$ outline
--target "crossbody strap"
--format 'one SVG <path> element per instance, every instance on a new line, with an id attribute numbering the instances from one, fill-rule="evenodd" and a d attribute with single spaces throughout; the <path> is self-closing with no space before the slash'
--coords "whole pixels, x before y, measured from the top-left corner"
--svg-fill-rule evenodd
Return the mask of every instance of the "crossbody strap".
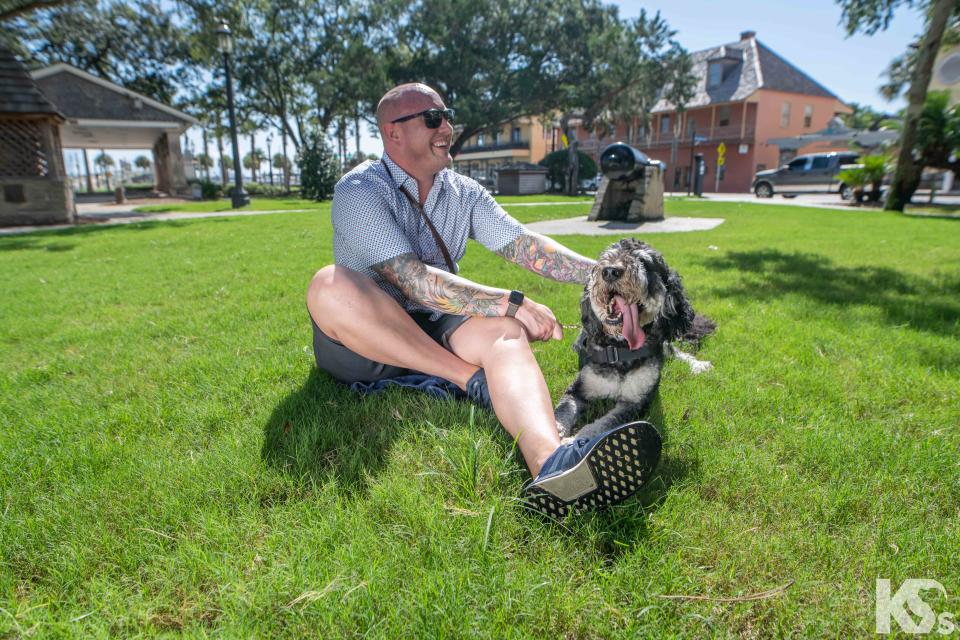
<path id="1" fill-rule="evenodd" d="M 414 207 L 420 214 L 432 234 L 434 239 L 442 254 L 450 272 L 455 274 L 456 270 L 448 249 L 434 226 L 427 216 L 422 205 L 412 196 L 407 189 L 399 185 L 393 176 L 385 161 L 383 164 L 394 183 L 398 188 L 407 198 Z"/>

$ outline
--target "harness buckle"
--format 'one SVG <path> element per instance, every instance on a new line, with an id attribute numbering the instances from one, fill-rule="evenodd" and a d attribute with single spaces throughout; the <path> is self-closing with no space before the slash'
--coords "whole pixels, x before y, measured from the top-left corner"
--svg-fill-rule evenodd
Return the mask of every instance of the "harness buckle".
<path id="1" fill-rule="evenodd" d="M 619 350 L 615 347 L 611 346 L 607 346 L 605 349 L 606 358 L 609 363 L 614 363 L 619 362 Z"/>

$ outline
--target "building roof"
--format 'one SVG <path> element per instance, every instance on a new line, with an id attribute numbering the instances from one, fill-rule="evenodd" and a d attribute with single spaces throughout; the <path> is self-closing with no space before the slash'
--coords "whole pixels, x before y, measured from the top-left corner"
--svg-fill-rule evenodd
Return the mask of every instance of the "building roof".
<path id="1" fill-rule="evenodd" d="M 63 118 L 56 108 L 37 87 L 24 66 L 9 49 L 0 47 L 0 114 L 46 115 L 61 119 Z"/>
<path id="2" fill-rule="evenodd" d="M 172 107 L 93 75 L 65 63 L 60 63 L 34 71 L 30 75 L 43 89 L 61 112 L 70 118 L 86 118 L 125 121 L 169 121 L 173 119 L 186 126 L 199 124 L 197 119 Z"/>
<path id="3" fill-rule="evenodd" d="M 838 99 L 836 95 L 758 40 L 754 32 L 743 32 L 739 41 L 692 53 L 692 74 L 698 79 L 693 98 L 685 106 L 690 108 L 741 101 L 745 100 L 757 91 L 763 89 Z M 723 80 L 718 85 L 707 88 L 710 63 L 724 64 Z M 651 112 L 675 111 L 675 105 L 664 99 L 660 99 Z"/>

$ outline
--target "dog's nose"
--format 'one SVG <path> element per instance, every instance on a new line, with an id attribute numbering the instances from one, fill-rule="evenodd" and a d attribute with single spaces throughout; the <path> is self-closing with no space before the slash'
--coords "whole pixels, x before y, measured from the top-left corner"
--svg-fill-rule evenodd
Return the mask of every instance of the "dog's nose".
<path id="1" fill-rule="evenodd" d="M 623 275 L 624 271 L 622 268 L 612 267 L 606 267 L 602 269 L 602 274 L 603 280 L 609 283 L 615 282 L 617 280 Z"/>

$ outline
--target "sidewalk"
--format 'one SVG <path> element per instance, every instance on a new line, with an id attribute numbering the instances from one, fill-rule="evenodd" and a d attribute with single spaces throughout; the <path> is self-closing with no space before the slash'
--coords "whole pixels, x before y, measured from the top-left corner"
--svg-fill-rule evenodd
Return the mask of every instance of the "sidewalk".
<path id="1" fill-rule="evenodd" d="M 314 209 L 296 209 L 206 212 L 198 213 L 188 212 L 142 213 L 134 211 L 135 207 L 143 206 L 143 203 L 130 203 L 122 205 L 99 203 L 85 203 L 77 206 L 78 216 L 78 223 L 73 225 L 64 224 L 56 225 L 0 227 L 0 237 L 42 231 L 62 230 L 88 225 L 108 226 L 143 222 L 240 216 L 247 216 L 286 213 L 299 213 L 316 210 Z M 164 200 L 162 204 L 175 204 L 191 202 L 186 200 Z"/>

